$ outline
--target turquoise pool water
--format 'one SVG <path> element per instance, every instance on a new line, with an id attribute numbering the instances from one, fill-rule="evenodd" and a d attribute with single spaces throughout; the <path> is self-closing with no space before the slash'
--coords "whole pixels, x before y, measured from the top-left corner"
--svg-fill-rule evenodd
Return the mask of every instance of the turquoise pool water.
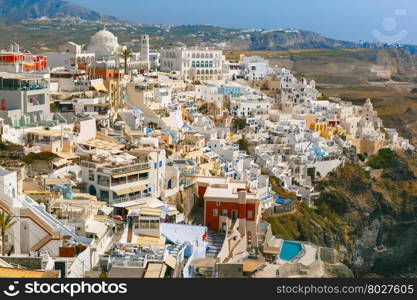
<path id="1" fill-rule="evenodd" d="M 280 259 L 287 261 L 290 261 L 298 255 L 302 250 L 302 246 L 300 243 L 294 242 L 290 242 L 284 241 L 283 245 L 280 252 Z"/>

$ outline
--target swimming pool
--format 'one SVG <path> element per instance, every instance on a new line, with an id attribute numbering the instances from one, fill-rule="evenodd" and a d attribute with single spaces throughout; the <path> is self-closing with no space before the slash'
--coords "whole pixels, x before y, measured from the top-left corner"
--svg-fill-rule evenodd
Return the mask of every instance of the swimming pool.
<path id="1" fill-rule="evenodd" d="M 290 242 L 284 241 L 280 253 L 280 259 L 287 261 L 291 261 L 293 259 L 302 251 L 302 247 L 301 243 L 294 242 Z"/>

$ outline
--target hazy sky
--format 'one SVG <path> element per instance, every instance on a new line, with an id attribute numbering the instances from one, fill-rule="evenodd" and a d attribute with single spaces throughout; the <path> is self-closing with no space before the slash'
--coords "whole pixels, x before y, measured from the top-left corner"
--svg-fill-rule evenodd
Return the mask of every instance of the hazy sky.
<path id="1" fill-rule="evenodd" d="M 144 24 L 173 24 L 177 25 L 190 24 L 209 24 L 235 28 L 275 28 L 279 27 L 311 30 L 332 38 L 355 41 L 362 40 L 380 40 L 390 42 L 412 43 L 417 45 L 417 0 L 349 0 L 345 1 L 337 0 L 116 0 L 66 0 L 97 11 L 131 21 Z"/>

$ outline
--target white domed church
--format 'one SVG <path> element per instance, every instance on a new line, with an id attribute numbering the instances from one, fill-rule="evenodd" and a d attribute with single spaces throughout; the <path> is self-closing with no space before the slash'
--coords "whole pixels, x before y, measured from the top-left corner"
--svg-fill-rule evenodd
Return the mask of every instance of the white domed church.
<path id="1" fill-rule="evenodd" d="M 113 55 L 118 54 L 123 50 L 123 47 L 119 45 L 117 37 L 112 33 L 104 28 L 104 29 L 98 32 L 92 36 L 90 43 L 88 47 L 88 52 L 92 52 L 96 54 L 96 56 L 100 57 Z"/>

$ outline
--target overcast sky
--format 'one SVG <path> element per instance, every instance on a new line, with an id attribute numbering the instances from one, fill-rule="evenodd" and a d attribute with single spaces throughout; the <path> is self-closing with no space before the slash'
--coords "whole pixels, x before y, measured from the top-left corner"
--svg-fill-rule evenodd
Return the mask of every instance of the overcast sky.
<path id="1" fill-rule="evenodd" d="M 176 25 L 193 24 L 208 24 L 236 28 L 275 28 L 279 27 L 309 30 L 337 39 L 354 41 L 365 40 L 408 43 L 417 44 L 417 0 L 351 0 L 347 1 L 333 0 L 120 0 L 116 1 L 102 0 L 66 0 L 97 11 L 130 21 L 145 24 L 172 24 Z"/>

